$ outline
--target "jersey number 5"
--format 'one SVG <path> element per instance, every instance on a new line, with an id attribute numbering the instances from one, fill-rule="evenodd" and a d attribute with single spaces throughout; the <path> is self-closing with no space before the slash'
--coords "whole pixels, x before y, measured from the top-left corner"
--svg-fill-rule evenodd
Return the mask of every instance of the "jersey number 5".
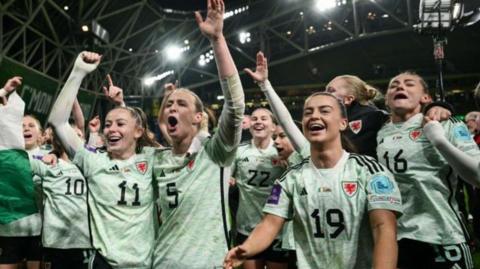
<path id="1" fill-rule="evenodd" d="M 327 224 L 331 227 L 336 228 L 336 230 L 329 234 L 329 237 L 333 239 L 339 236 L 341 232 L 345 230 L 344 217 L 342 211 L 338 209 L 330 209 L 326 211 L 326 216 Z M 315 228 L 314 237 L 319 238 L 326 238 L 321 226 L 321 219 L 319 213 L 320 213 L 319 209 L 315 209 L 310 216 L 315 219 Z"/>
<path id="2" fill-rule="evenodd" d="M 117 186 L 120 188 L 121 196 L 119 201 L 117 201 L 117 204 L 120 205 L 127 205 L 127 201 L 125 199 L 125 195 L 127 186 L 127 182 L 125 181 L 122 182 L 122 183 Z M 132 206 L 139 206 L 141 205 L 139 195 L 139 189 L 137 184 L 135 182 L 132 187 L 135 192 L 135 197 L 133 203 L 132 201 Z"/>

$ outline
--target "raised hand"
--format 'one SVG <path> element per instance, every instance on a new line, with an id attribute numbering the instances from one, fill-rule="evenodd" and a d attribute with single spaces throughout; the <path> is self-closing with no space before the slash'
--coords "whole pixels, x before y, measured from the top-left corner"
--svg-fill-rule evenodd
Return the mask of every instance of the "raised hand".
<path id="1" fill-rule="evenodd" d="M 118 106 L 125 106 L 124 100 L 123 91 L 121 88 L 114 85 L 110 75 L 107 75 L 108 87 L 108 88 L 104 86 L 103 91 L 106 97 L 112 102 Z"/>
<path id="2" fill-rule="evenodd" d="M 204 21 L 199 11 L 195 12 L 195 18 L 201 32 L 204 35 L 212 41 L 216 40 L 222 36 L 223 26 L 223 18 L 225 10 L 225 5 L 223 0 L 207 0 L 207 15 Z"/>
<path id="3" fill-rule="evenodd" d="M 4 86 L 3 89 L 8 93 L 12 92 L 22 84 L 22 77 L 18 76 L 14 76 L 16 77 L 13 77 L 8 80 L 7 81 Z"/>
<path id="4" fill-rule="evenodd" d="M 268 64 L 267 59 L 261 51 L 260 50 L 257 54 L 256 59 L 256 69 L 254 73 L 250 68 L 245 68 L 244 71 L 252 77 L 257 83 L 261 83 L 267 80 L 268 80 Z"/>
<path id="5" fill-rule="evenodd" d="M 175 84 L 171 83 L 166 83 L 164 86 L 164 96 L 166 96 L 173 92 L 175 89 L 176 91 L 178 81 L 176 81 Z"/>
<path id="6" fill-rule="evenodd" d="M 232 269 L 239 266 L 244 263 L 247 257 L 245 256 L 246 252 L 241 246 L 237 246 L 229 251 L 226 256 L 224 260 L 224 264 L 223 265 L 225 269 Z"/>
<path id="7" fill-rule="evenodd" d="M 447 109 L 444 108 L 440 106 L 434 106 L 427 111 L 425 116 L 435 121 L 443 121 L 448 120 L 451 116 L 451 112 Z M 427 123 L 426 119 L 425 122 L 426 123 Z"/>
<path id="8" fill-rule="evenodd" d="M 75 62 L 74 67 L 74 71 L 81 72 L 87 74 L 95 70 L 99 64 L 101 60 L 102 56 L 98 54 L 97 53 L 84 51 L 79 54 Z"/>
<path id="9" fill-rule="evenodd" d="M 98 133 L 100 130 L 100 120 L 98 115 L 97 115 L 89 121 L 88 126 L 90 133 Z"/>

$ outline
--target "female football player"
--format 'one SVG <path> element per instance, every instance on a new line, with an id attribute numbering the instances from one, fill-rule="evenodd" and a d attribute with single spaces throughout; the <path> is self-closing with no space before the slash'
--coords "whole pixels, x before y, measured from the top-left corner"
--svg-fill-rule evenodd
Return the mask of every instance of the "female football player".
<path id="1" fill-rule="evenodd" d="M 200 13 L 196 13 L 196 20 L 202 33 L 208 38 L 214 52 L 221 85 L 225 100 L 219 122 L 218 129 L 211 138 L 204 136 L 199 132 L 203 111 L 203 104 L 196 94 L 186 89 L 177 89 L 168 95 L 163 112 L 166 123 L 166 130 L 171 139 L 172 148 L 163 150 L 156 154 L 155 175 L 158 185 L 162 224 L 159 229 L 154 255 L 154 268 L 163 268 L 182 269 L 187 268 L 198 269 L 211 268 L 222 265 L 223 255 L 229 248 L 229 221 L 226 196 L 230 172 L 226 168 L 232 163 L 240 138 L 240 126 L 245 107 L 243 91 L 238 73 L 222 32 L 225 7 L 223 0 L 209 0 L 206 20 L 201 17 Z"/>
<path id="2" fill-rule="evenodd" d="M 49 120 L 54 127 L 66 151 L 73 158 L 73 163 L 79 167 L 88 183 L 88 202 L 90 226 L 93 247 L 97 252 L 91 262 L 93 268 L 150 268 L 154 239 L 154 204 L 152 180 L 153 148 L 144 146 L 150 144 L 140 113 L 135 109 L 127 107 L 118 107 L 110 111 L 106 117 L 103 132 L 106 141 L 106 152 L 93 153 L 91 147 L 84 147 L 84 143 L 76 134 L 68 123 L 68 111 L 71 107 L 84 77 L 95 69 L 99 63 L 101 58 L 97 53 L 83 52 L 77 58 L 73 70 L 54 104 Z"/>
<path id="3" fill-rule="evenodd" d="M 287 219 L 293 219 L 293 229 L 299 268 L 372 268 L 395 268 L 397 255 L 396 232 L 396 212 L 401 212 L 401 200 L 399 191 L 389 171 L 370 157 L 348 153 L 342 149 L 341 132 L 347 128 L 346 110 L 342 102 L 329 93 L 314 93 L 305 102 L 302 123 L 304 135 L 310 144 L 310 158 L 290 168 L 273 188 L 264 210 L 265 215 L 262 221 L 243 244 L 230 250 L 225 258 L 224 264 L 225 268 L 232 268 L 240 265 L 249 257 L 253 256 L 267 248 L 279 232 Z"/>
<path id="4" fill-rule="evenodd" d="M 232 175 L 239 190 L 239 203 L 236 218 L 236 230 L 237 228 L 236 244 L 242 244 L 260 221 L 263 215 L 262 210 L 269 195 L 274 182 L 283 174 L 285 168 L 280 161 L 272 137 L 276 129 L 276 124 L 272 112 L 264 108 L 257 108 L 251 115 L 251 119 L 250 132 L 252 136 L 252 140 L 243 144 L 238 148 L 233 167 L 234 167 Z M 287 268 L 288 253 L 281 250 L 281 238 L 277 238 L 267 250 L 246 261 L 244 265 L 244 269 L 249 269 L 262 268 L 266 266 L 271 269 L 278 268 Z"/>
<path id="5" fill-rule="evenodd" d="M 398 219 L 399 260 L 398 268 L 473 268 L 469 247 L 466 243 L 464 226 L 458 214 L 458 205 L 454 197 L 458 176 L 474 186 L 480 186 L 480 172 L 478 168 L 480 160 L 480 152 L 470 135 L 465 124 L 453 118 L 440 123 L 422 114 L 422 107 L 431 101 L 426 82 L 418 75 L 411 72 L 404 72 L 393 78 L 390 82 L 386 96 L 386 103 L 392 112 L 391 121 L 382 127 L 377 137 L 378 145 L 377 149 L 378 159 L 393 172 L 401 190 L 405 214 Z"/>

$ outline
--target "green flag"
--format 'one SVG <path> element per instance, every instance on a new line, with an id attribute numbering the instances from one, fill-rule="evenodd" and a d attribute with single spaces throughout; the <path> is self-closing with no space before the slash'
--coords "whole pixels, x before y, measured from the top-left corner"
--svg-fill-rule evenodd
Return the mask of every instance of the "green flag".
<path id="1" fill-rule="evenodd" d="M 37 206 L 34 197 L 34 189 L 28 154 L 24 150 L 12 149 L 10 150 L 0 150 L 0 224 L 6 224 L 38 212 Z"/>

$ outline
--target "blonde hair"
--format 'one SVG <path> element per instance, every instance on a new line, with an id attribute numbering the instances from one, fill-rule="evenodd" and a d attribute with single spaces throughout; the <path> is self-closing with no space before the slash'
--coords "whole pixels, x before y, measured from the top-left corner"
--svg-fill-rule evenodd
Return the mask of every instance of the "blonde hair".
<path id="1" fill-rule="evenodd" d="M 356 76 L 352 75 L 343 75 L 333 78 L 336 79 L 342 79 L 346 84 L 348 90 L 350 94 L 354 95 L 357 102 L 363 105 L 367 105 L 369 103 L 378 95 L 380 95 L 379 91 L 374 87 L 370 85 Z"/>

